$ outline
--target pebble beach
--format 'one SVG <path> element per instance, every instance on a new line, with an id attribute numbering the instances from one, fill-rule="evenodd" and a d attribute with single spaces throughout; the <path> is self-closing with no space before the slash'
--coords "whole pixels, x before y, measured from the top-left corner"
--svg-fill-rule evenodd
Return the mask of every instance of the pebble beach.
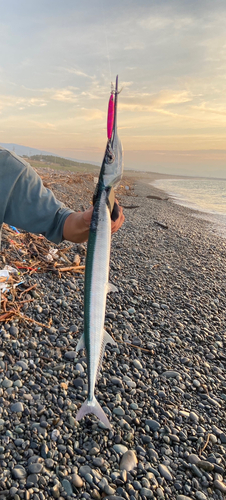
<path id="1" fill-rule="evenodd" d="M 226 286 L 225 275 L 226 239 L 213 230 L 212 223 L 199 217 L 198 213 L 174 203 L 167 195 L 149 184 L 159 176 L 152 174 L 128 175 L 118 194 L 126 219 L 122 228 L 112 236 L 110 271 L 110 282 L 117 286 L 119 292 L 108 294 L 105 327 L 117 342 L 117 346 L 107 345 L 100 378 L 96 387 L 96 397 L 109 418 L 113 428 L 109 431 L 93 416 L 87 417 L 78 423 L 75 419 L 77 411 L 87 396 L 87 369 L 85 352 L 75 353 L 76 345 L 83 331 L 83 305 L 84 277 L 65 272 L 60 279 L 52 273 L 32 274 L 31 282 L 38 286 L 24 297 L 34 301 L 25 305 L 26 315 L 46 326 L 51 317 L 51 326 L 47 327 L 27 323 L 16 318 L 0 324 L 0 499 L 50 500 L 54 499 L 135 500 L 157 499 L 164 500 L 226 500 L 226 316 Z M 90 175 L 73 184 L 65 173 L 52 174 L 52 178 L 46 181 L 59 199 L 75 210 L 88 207 L 92 198 L 93 180 Z M 73 245 L 71 255 L 79 254 L 84 264 L 87 245 Z"/>

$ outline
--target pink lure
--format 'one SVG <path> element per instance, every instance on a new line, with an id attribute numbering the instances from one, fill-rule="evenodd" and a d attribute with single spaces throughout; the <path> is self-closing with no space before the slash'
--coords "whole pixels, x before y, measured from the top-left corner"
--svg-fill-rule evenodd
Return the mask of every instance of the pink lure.
<path id="1" fill-rule="evenodd" d="M 114 122 L 114 103 L 113 94 L 111 94 L 109 101 L 108 110 L 107 127 L 107 135 L 108 139 L 110 139 L 112 135 L 113 126 Z"/>

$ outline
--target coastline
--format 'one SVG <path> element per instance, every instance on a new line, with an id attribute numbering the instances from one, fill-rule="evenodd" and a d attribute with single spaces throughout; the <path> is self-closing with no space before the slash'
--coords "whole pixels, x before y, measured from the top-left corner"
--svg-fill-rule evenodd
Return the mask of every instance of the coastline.
<path id="1" fill-rule="evenodd" d="M 195 180 L 200 179 L 198 178 L 173 175 L 169 175 L 153 173 L 151 173 L 145 177 L 145 173 L 140 180 L 137 175 L 135 182 L 139 182 L 145 184 L 150 184 L 152 189 L 150 194 L 154 196 L 159 196 L 164 199 L 166 198 L 179 207 L 183 207 L 190 210 L 190 216 L 196 218 L 201 219 L 205 221 L 209 224 L 208 228 L 210 232 L 217 234 L 225 239 L 226 237 L 226 214 L 221 212 L 214 212 L 210 210 L 206 210 L 200 206 L 196 205 L 195 203 L 185 199 L 177 198 L 177 195 L 173 195 L 172 192 L 168 191 L 166 186 L 164 190 L 161 184 L 161 180 L 178 180 L 182 179 Z M 156 183 L 160 180 L 160 186 Z M 200 178 L 201 179 L 206 179 L 204 178 Z"/>
<path id="2" fill-rule="evenodd" d="M 225 407 L 226 395 L 226 327 L 225 240 L 210 230 L 210 222 L 193 216 L 193 210 L 176 204 L 162 191 L 149 184 L 151 175 L 128 175 L 125 171 L 125 177 L 116 195 L 123 206 L 126 219 L 124 225 L 112 238 L 110 266 L 110 282 L 117 286 L 119 292 L 108 295 L 105 328 L 117 340 L 117 346 L 107 346 L 100 378 L 96 390 L 97 398 L 112 422 L 112 431 L 108 431 L 92 416 L 77 423 L 74 416 L 87 395 L 87 386 L 85 354 L 75 354 L 77 342 L 83 331 L 83 306 L 84 276 L 65 272 L 60 276 L 46 272 L 34 274 L 29 278 L 29 286 L 37 285 L 36 291 L 25 294 L 24 299 L 34 299 L 26 307 L 26 315 L 39 322 L 39 326 L 14 319 L 1 323 L 0 349 L 2 353 L 0 381 L 4 469 L 8 475 L 7 488 L 15 487 L 18 492 L 35 487 L 37 496 L 41 489 L 46 498 L 71 498 L 100 500 L 105 495 L 106 500 L 159 498 L 170 500 L 184 495 L 188 499 L 198 498 L 201 491 L 206 498 L 222 500 L 226 489 L 225 475 L 226 459 L 225 451 L 226 435 Z M 76 176 L 44 171 L 44 181 L 62 201 L 78 210 L 88 207 L 92 198 L 93 175 Z M 77 252 L 84 264 L 86 245 L 73 245 L 68 256 L 72 259 Z M 22 464 L 23 480 L 11 479 L 11 470 Z M 56 430 L 60 433 L 56 441 L 51 437 Z M 12 410 L 13 404 L 18 404 L 17 413 Z M 127 463 L 121 471 L 122 458 Z M 19 362 L 20 371 L 13 370 Z M 14 431 L 22 428 L 21 436 Z M 60 248 L 67 246 L 65 241 Z"/>

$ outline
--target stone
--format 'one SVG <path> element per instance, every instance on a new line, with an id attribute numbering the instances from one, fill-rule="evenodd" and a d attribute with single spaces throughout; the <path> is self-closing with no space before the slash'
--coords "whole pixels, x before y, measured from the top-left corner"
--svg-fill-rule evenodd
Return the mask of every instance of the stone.
<path id="1" fill-rule="evenodd" d="M 219 437 L 220 437 L 221 443 L 225 444 L 226 442 L 226 434 L 222 432 Z"/>
<path id="2" fill-rule="evenodd" d="M 72 483 L 75 487 L 79 488 L 83 487 L 83 483 L 84 484 L 82 479 L 78 474 L 74 473 L 72 476 Z"/>
<path id="3" fill-rule="evenodd" d="M 163 371 L 162 376 L 168 379 L 169 378 L 173 378 L 180 377 L 180 373 L 176 371 L 172 370 L 168 370 L 164 372 Z"/>
<path id="4" fill-rule="evenodd" d="M 143 487 L 144 488 L 141 488 L 140 492 L 139 492 L 141 496 L 143 496 L 147 498 L 154 498 L 154 496 L 152 490 L 151 490 L 147 488 Z"/>
<path id="5" fill-rule="evenodd" d="M 79 377 L 73 380 L 73 385 L 76 387 L 83 387 L 84 382 L 82 378 Z"/>
<path id="6" fill-rule="evenodd" d="M 88 473 L 92 474 L 92 470 L 90 466 L 86 465 L 82 466 L 81 466 L 79 470 L 79 475 L 80 473 L 81 477 L 83 477 Z"/>
<path id="7" fill-rule="evenodd" d="M 145 424 L 146 425 L 148 425 L 150 429 L 154 432 L 158 431 L 160 427 L 159 421 L 158 423 L 156 420 L 148 419 L 146 419 Z"/>
<path id="8" fill-rule="evenodd" d="M 120 462 L 120 470 L 125 470 L 128 472 L 132 470 L 136 467 L 137 463 L 137 458 L 135 452 L 132 450 L 127 450 L 123 455 Z"/>
<path id="9" fill-rule="evenodd" d="M 164 464 L 159 464 L 158 469 L 162 477 L 163 476 L 166 480 L 171 481 L 173 480 L 173 478 L 170 472 L 167 467 L 168 466 L 162 465 Z"/>
<path id="10" fill-rule="evenodd" d="M 94 466 L 99 467 L 103 466 L 104 462 L 104 458 L 102 457 L 96 457 L 92 459 Z"/>
<path id="11" fill-rule="evenodd" d="M 42 463 L 32 463 L 28 466 L 28 470 L 30 474 L 38 474 L 42 471 L 43 467 Z"/>
<path id="12" fill-rule="evenodd" d="M 23 479 L 27 477 L 27 473 L 24 467 L 19 465 L 18 465 L 12 469 L 12 477 L 15 479 Z"/>
<path id="13" fill-rule="evenodd" d="M 22 361 L 17 361 L 16 365 L 20 366 L 21 367 L 23 371 L 27 371 L 28 369 L 28 365 L 25 361 L 21 360 Z"/>
<path id="14" fill-rule="evenodd" d="M 33 485 L 37 485 L 39 477 L 37 474 L 31 474 L 27 477 L 27 481 L 26 484 L 28 488 L 32 487 Z"/>
<path id="15" fill-rule="evenodd" d="M 194 454 L 190 454 L 188 458 L 188 462 L 192 464 L 196 464 L 200 462 L 200 457 L 198 455 Z"/>
<path id="16" fill-rule="evenodd" d="M 191 420 L 198 424 L 199 420 L 199 416 L 194 412 L 192 412 L 194 411 L 190 412 L 189 416 Z"/>
<path id="17" fill-rule="evenodd" d="M 22 402 L 17 402 L 11 405 L 11 411 L 17 413 L 23 412 L 24 410 L 24 406 Z"/>
<path id="18" fill-rule="evenodd" d="M 157 488 L 156 490 L 156 494 L 158 498 L 164 499 L 165 498 L 163 490 L 161 488 Z"/>
<path id="19" fill-rule="evenodd" d="M 195 495 L 198 500 L 207 500 L 207 497 L 204 493 L 200 491 L 196 491 Z"/>
<path id="20" fill-rule="evenodd" d="M 141 362 L 137 359 L 136 359 L 132 361 L 133 366 L 137 369 L 140 370 L 144 369 L 143 368 Z"/>
<path id="21" fill-rule="evenodd" d="M 120 444 L 116 444 L 112 446 L 114 447 L 113 448 L 116 452 L 117 453 L 123 454 L 127 452 L 128 450 L 129 449 L 125 446 Z"/>
<path id="22" fill-rule="evenodd" d="M 113 413 L 116 415 L 120 416 L 124 416 L 125 414 L 125 412 L 123 408 L 119 406 L 117 408 L 116 406 L 113 410 Z"/>
<path id="23" fill-rule="evenodd" d="M 77 356 L 77 352 L 75 351 L 66 351 L 64 355 L 66 359 L 70 360 L 74 360 Z"/>
<path id="24" fill-rule="evenodd" d="M 177 496 L 176 500 L 192 500 L 192 498 L 182 494 L 183 495 L 177 495 Z"/>
<path id="25" fill-rule="evenodd" d="M 58 498 L 60 497 L 60 493 L 58 484 L 55 484 L 52 488 L 52 495 L 54 498 Z"/>
<path id="26" fill-rule="evenodd" d="M 222 493 L 226 493 L 226 484 L 219 480 L 220 479 L 215 479 L 213 484 L 215 488 L 221 491 Z"/>
<path id="27" fill-rule="evenodd" d="M 54 460 L 50 458 L 46 458 L 45 461 L 45 465 L 47 468 L 48 469 L 52 469 L 54 468 L 54 464 L 55 464 Z"/>
<path id="28" fill-rule="evenodd" d="M 73 490 L 71 484 L 67 479 L 63 479 L 62 481 L 62 485 L 67 494 L 67 495 L 71 495 L 73 494 Z"/>
<path id="29" fill-rule="evenodd" d="M 196 463 L 197 466 L 205 471 L 210 472 L 214 469 L 214 464 L 213 464 L 209 462 L 204 460 L 200 460 L 200 461 Z"/>

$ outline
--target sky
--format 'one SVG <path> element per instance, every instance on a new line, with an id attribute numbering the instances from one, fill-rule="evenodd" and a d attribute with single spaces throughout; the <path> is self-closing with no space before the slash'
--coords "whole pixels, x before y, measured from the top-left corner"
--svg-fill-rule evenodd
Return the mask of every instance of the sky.
<path id="1" fill-rule="evenodd" d="M 68 157 L 101 163 L 107 139 L 106 132 L 107 109 L 111 85 L 118 73 L 120 92 L 118 107 L 118 131 L 123 144 L 125 168 L 175 174 L 220 177 L 226 178 L 226 1 L 201 0 L 113 0 L 31 0 L 0 0 L 1 11 L 0 26 L 0 142 L 20 144 Z"/>

